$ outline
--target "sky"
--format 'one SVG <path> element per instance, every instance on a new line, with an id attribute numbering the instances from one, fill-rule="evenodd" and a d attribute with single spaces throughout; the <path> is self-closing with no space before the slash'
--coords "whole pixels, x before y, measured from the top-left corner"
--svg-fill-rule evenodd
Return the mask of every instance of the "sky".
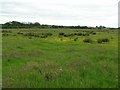
<path id="1" fill-rule="evenodd" d="M 0 0 L 0 23 L 4 23 L 10 21 L 30 22 L 39 22 L 40 24 L 59 25 L 63 25 L 68 26 L 72 25 L 89 26 L 98 26 L 102 25 L 108 27 L 118 27 L 118 1 L 120 0 Z"/>

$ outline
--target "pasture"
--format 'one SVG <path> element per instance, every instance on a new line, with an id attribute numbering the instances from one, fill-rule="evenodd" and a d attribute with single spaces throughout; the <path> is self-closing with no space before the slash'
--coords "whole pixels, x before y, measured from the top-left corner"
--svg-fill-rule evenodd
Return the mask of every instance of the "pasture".
<path id="1" fill-rule="evenodd" d="M 2 79 L 3 88 L 114 88 L 118 87 L 118 30 L 107 30 L 109 29 L 103 30 L 97 30 L 93 29 L 89 30 L 75 29 L 7 29 L 3 29 L 2 32 L 2 71 L 3 69 L 2 76 L 3 74 Z"/>

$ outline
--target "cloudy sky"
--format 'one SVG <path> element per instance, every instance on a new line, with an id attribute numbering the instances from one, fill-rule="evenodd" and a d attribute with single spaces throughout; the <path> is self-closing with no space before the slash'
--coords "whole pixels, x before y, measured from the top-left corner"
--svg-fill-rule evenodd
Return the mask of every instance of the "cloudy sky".
<path id="1" fill-rule="evenodd" d="M 109 27 L 118 27 L 118 1 L 120 0 L 0 0 L 0 23 L 4 23 L 8 21 L 14 21 L 12 20 L 23 22 L 39 22 L 42 24 L 46 24 L 63 25 L 79 25 L 84 26 L 82 25 L 92 26 L 96 26 L 103 25 Z"/>

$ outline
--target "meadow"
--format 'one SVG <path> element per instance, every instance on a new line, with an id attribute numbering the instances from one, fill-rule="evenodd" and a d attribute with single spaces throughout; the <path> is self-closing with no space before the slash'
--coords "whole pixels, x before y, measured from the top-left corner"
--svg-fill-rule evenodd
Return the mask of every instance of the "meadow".
<path id="1" fill-rule="evenodd" d="M 117 29 L 113 30 L 107 29 L 100 30 L 92 29 L 42 29 L 35 28 L 31 29 L 3 29 L 2 32 L 2 79 L 3 88 L 117 88 L 118 86 L 118 31 Z"/>

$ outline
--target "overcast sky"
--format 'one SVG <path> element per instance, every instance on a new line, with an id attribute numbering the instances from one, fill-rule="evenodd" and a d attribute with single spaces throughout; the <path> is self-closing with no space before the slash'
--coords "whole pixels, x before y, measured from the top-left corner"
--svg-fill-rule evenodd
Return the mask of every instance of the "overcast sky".
<path id="1" fill-rule="evenodd" d="M 0 0 L 0 23 L 4 23 L 8 21 L 12 21 L 29 22 L 40 22 L 41 24 L 45 24 L 64 25 L 79 25 L 84 26 L 82 25 L 92 26 L 96 26 L 103 25 L 109 27 L 118 27 L 118 1 L 120 0 Z"/>

